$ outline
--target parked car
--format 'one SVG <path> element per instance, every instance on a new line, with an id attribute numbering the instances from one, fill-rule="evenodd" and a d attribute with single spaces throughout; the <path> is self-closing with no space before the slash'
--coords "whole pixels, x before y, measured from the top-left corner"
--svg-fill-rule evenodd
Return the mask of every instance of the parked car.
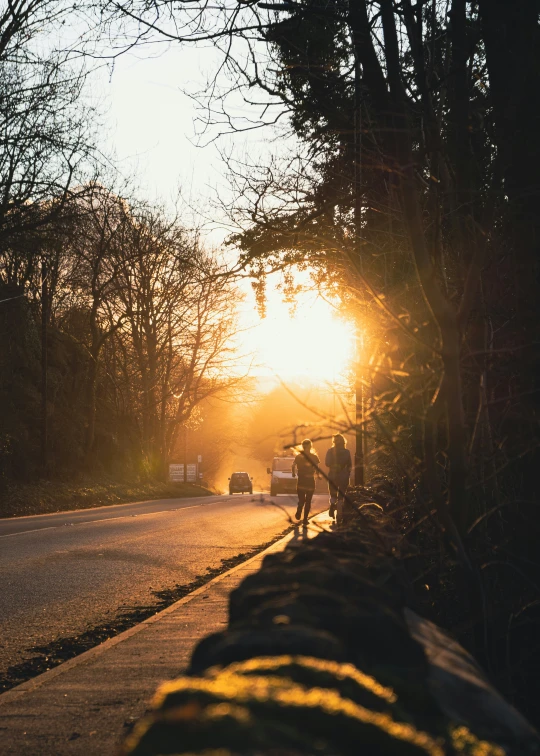
<path id="1" fill-rule="evenodd" d="M 229 494 L 240 493 L 246 493 L 253 494 L 253 478 L 249 476 L 246 472 L 234 472 L 229 479 Z"/>
<path id="2" fill-rule="evenodd" d="M 275 496 L 281 493 L 290 494 L 296 493 L 297 479 L 292 474 L 292 466 L 294 461 L 294 457 L 273 457 L 272 468 L 267 468 L 267 473 L 271 475 L 270 490 L 270 495 Z"/>

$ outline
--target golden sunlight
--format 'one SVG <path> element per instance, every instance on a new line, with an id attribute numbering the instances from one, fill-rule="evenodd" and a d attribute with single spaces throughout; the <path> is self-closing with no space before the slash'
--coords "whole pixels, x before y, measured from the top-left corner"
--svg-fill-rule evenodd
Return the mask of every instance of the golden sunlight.
<path id="1" fill-rule="evenodd" d="M 283 302 L 279 291 L 269 291 L 266 317 L 254 327 L 251 336 L 255 341 L 255 355 L 259 373 L 276 376 L 284 380 L 299 378 L 314 384 L 333 383 L 341 378 L 354 356 L 354 328 L 352 324 L 338 318 L 332 305 L 311 293 L 300 293 L 297 297 L 296 309 L 292 313 L 289 306 Z"/>

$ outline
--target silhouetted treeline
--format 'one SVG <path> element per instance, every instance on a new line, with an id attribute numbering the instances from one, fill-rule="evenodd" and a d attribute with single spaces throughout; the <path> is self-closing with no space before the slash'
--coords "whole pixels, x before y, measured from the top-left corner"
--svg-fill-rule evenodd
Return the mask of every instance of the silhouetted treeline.
<path id="1" fill-rule="evenodd" d="M 163 474 L 181 427 L 190 421 L 194 411 L 206 398 L 229 391 L 240 380 L 231 368 L 231 337 L 235 331 L 235 291 L 224 279 L 215 256 L 203 250 L 195 233 L 187 231 L 179 219 L 137 200 L 115 187 L 116 176 L 100 146 L 98 112 L 89 106 L 84 90 L 88 73 L 81 55 L 69 48 L 75 43 L 68 33 L 59 39 L 57 29 L 72 27 L 83 34 L 93 28 L 91 5 L 72 6 L 60 0 L 23 0 L 0 11 L 0 483 L 82 471 L 126 472 L 151 475 Z"/>
<path id="2" fill-rule="evenodd" d="M 238 194 L 234 217 L 242 227 L 234 239 L 243 250 L 242 261 L 264 278 L 265 265 L 308 265 L 317 271 L 324 286 L 336 286 L 359 326 L 358 383 L 364 386 L 365 422 L 376 464 L 383 458 L 412 487 L 418 483 L 442 513 L 447 505 L 462 536 L 477 517 L 511 499 L 534 497 L 538 464 L 539 338 L 539 148 L 540 104 L 531 87 L 540 84 L 538 9 L 534 3 L 469 2 L 400 4 L 363 1 L 351 4 L 312 2 L 307 6 L 245 11 L 258 19 L 271 63 L 238 74 L 238 80 L 261 86 L 286 107 L 299 146 L 296 154 L 267 166 L 231 164 L 231 175 Z M 247 17 L 234 23 L 239 43 L 249 44 Z"/>
<path id="3" fill-rule="evenodd" d="M 7 478 L 30 479 L 37 474 L 99 469 L 161 475 L 174 448 L 180 428 L 188 422 L 195 408 L 208 397 L 225 392 L 240 380 L 230 370 L 233 351 L 230 341 L 235 329 L 234 291 L 220 279 L 217 262 L 200 248 L 195 238 L 159 210 L 127 202 L 98 184 L 84 186 L 57 216 L 32 234 L 31 243 L 22 232 L 15 243 L 5 244 L 0 257 L 0 332 L 2 347 L 0 362 L 2 473 Z M 42 345 L 46 344 L 46 386 L 44 381 Z"/>

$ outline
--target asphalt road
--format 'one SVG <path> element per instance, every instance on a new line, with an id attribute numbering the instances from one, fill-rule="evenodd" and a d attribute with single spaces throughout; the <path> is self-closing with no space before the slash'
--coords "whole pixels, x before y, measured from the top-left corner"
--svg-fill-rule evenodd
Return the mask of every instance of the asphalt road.
<path id="1" fill-rule="evenodd" d="M 154 602 L 154 592 L 185 584 L 204 574 L 208 568 L 220 567 L 222 561 L 266 543 L 285 529 L 294 515 L 296 497 L 283 495 L 272 499 L 267 495 L 256 494 L 185 499 L 171 499 L 103 507 L 96 509 L 0 520 L 0 676 L 10 667 L 34 656 L 32 648 L 75 635 L 109 620 L 126 609 Z M 327 496 L 316 495 L 313 502 L 312 515 L 327 508 Z"/>

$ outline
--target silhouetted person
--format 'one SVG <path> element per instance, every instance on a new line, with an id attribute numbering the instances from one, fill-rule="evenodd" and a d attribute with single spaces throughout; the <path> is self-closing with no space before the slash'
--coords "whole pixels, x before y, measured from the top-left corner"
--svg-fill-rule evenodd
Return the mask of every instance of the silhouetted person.
<path id="1" fill-rule="evenodd" d="M 300 520 L 303 510 L 303 522 L 307 523 L 311 505 L 312 498 L 315 490 L 315 474 L 320 461 L 316 454 L 311 452 L 311 440 L 305 439 L 302 443 L 302 450 L 296 457 L 293 463 L 292 469 L 293 475 L 297 474 L 298 478 L 297 483 L 298 505 L 295 519 Z"/>
<path id="2" fill-rule="evenodd" d="M 328 476 L 329 480 L 330 507 L 329 514 L 333 519 L 337 508 L 337 522 L 341 524 L 343 508 L 344 495 L 349 484 L 349 480 L 352 467 L 352 461 L 350 452 L 346 447 L 346 439 L 340 434 L 335 434 L 332 439 L 333 446 L 326 452 L 325 463 L 329 470 Z"/>

